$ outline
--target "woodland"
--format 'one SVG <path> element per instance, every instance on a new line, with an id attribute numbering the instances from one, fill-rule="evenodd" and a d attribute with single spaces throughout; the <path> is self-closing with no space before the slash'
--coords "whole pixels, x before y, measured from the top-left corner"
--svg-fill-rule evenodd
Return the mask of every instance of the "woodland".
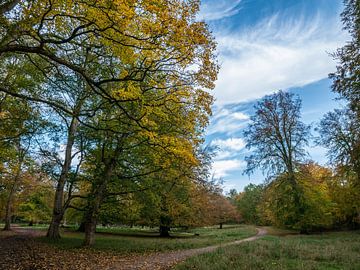
<path id="1" fill-rule="evenodd" d="M 244 224 L 275 227 L 310 234 L 327 231 L 360 229 L 360 0 L 345 0 L 342 21 L 352 40 L 331 55 L 337 62 L 337 68 L 329 76 L 332 81 L 332 91 L 336 93 L 344 106 L 321 117 L 315 129 L 301 121 L 301 101 L 298 96 L 282 90 L 258 100 L 243 136 L 250 154 L 246 158 L 247 165 L 244 175 L 261 169 L 266 177 L 262 185 L 249 184 L 243 191 L 223 192 L 221 180 L 212 176 L 212 161 L 218 149 L 211 145 L 205 145 L 205 132 L 211 116 L 214 99 L 212 94 L 220 67 L 217 60 L 216 41 L 205 22 L 197 20 L 200 2 L 196 0 L 121 0 L 109 1 L 80 0 L 6 0 L 0 2 L 0 221 L 5 231 L 15 230 L 21 224 L 44 230 L 43 242 L 62 241 L 64 229 L 77 230 L 82 236 L 79 248 L 96 245 L 96 233 L 103 228 L 152 228 L 160 239 L 172 237 L 179 231 L 215 225 L 221 229 L 226 224 Z M 305 148 L 311 143 L 325 147 L 328 151 L 328 166 L 322 166 L 309 159 Z"/>

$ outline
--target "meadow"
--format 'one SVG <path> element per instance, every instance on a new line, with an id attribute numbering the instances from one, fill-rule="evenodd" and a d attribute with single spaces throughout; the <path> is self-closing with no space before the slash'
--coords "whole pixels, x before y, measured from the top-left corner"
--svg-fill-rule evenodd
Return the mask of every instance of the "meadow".
<path id="1" fill-rule="evenodd" d="M 216 226 L 207 227 L 184 230 L 176 229 L 171 232 L 171 238 L 162 238 L 158 236 L 158 230 L 149 228 L 143 229 L 139 227 L 130 228 L 126 227 L 109 227 L 111 228 L 101 227 L 97 228 L 96 241 L 92 249 L 112 251 L 120 253 L 139 253 L 186 249 L 196 248 L 235 241 L 255 235 L 257 231 L 254 226 L 242 225 L 225 225 L 222 230 Z M 56 241 L 43 237 L 38 240 L 62 249 L 73 249 L 81 247 L 84 237 L 83 233 L 77 232 L 72 229 L 65 229 L 62 233 L 62 238 Z"/>
<path id="2" fill-rule="evenodd" d="M 334 232 L 315 235 L 268 235 L 256 241 L 243 243 L 239 245 L 220 248 L 213 252 L 193 257 L 180 264 L 175 267 L 176 270 L 185 270 L 189 269 L 206 270 L 217 270 L 230 269 L 234 270 L 247 269 L 285 269 L 322 270 L 339 269 L 356 270 L 360 269 L 360 231 L 351 231 L 347 232 Z"/>

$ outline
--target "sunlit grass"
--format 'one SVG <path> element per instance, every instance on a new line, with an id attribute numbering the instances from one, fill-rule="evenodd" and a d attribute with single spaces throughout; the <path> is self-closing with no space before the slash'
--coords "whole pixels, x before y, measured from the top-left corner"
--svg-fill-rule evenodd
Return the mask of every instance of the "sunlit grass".
<path id="1" fill-rule="evenodd" d="M 305 270 L 312 269 L 351 269 L 355 270 L 360 269 L 360 231 L 355 232 L 343 232 L 329 233 L 318 235 L 274 236 L 267 236 L 254 242 L 249 242 L 238 245 L 221 248 L 211 253 L 205 254 L 188 259 L 186 262 L 177 266 L 175 270 L 196 269 L 200 270 L 245 269 L 301 269 Z"/>

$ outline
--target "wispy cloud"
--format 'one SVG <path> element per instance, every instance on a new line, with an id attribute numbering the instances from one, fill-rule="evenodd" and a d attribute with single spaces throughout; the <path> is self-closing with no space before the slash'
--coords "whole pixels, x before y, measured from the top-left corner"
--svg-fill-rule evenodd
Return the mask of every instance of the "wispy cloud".
<path id="1" fill-rule="evenodd" d="M 241 8 L 240 4 L 242 0 L 219 0 L 214 2 L 206 3 L 202 4 L 201 9 L 199 16 L 198 16 L 200 20 L 204 20 L 209 21 L 221 19 L 232 16 L 238 13 L 241 9 Z"/>
<path id="2" fill-rule="evenodd" d="M 243 139 L 241 138 L 228 138 L 228 139 L 221 140 L 223 139 L 217 139 L 212 141 L 212 144 L 219 147 L 222 150 L 229 150 L 238 151 L 242 150 L 245 146 L 245 143 Z"/>
<path id="3" fill-rule="evenodd" d="M 335 64 L 328 52 L 333 52 L 345 42 L 347 36 L 341 29 L 341 24 L 337 18 L 328 18 L 318 15 L 311 18 L 284 19 L 284 15 L 275 14 L 261 21 L 254 26 L 240 31 L 236 33 L 232 32 L 217 31 L 216 35 L 219 46 L 220 58 L 222 65 L 214 94 L 218 105 L 248 101 L 259 98 L 276 90 L 302 86 L 326 77 L 328 73 L 334 70 Z"/>
<path id="4" fill-rule="evenodd" d="M 328 110 L 326 106 L 319 106 L 325 102 L 329 103 L 330 97 L 326 98 L 321 94 L 313 95 L 319 92 L 319 87 L 329 92 L 329 84 L 318 84 L 331 72 L 335 70 L 335 63 L 329 54 L 343 45 L 348 38 L 347 34 L 342 29 L 339 14 L 342 8 L 340 0 L 332 0 L 302 1 L 294 0 L 274 1 L 252 0 L 204 0 L 200 16 L 210 23 L 210 27 L 215 36 L 218 46 L 219 60 L 221 67 L 215 89 L 212 93 L 216 99 L 213 112 L 213 116 L 207 131 L 207 142 L 218 145 L 219 149 L 218 154 L 214 159 L 212 170 L 216 177 L 224 178 L 226 188 L 235 187 L 240 190 L 249 182 L 260 183 L 263 179 L 261 172 L 257 171 L 251 179 L 244 178 L 241 174 L 246 165 L 244 158 L 249 152 L 244 149 L 244 143 L 241 138 L 244 127 L 249 123 L 249 116 L 254 113 L 253 106 L 257 99 L 280 89 L 292 91 L 300 91 L 307 90 L 309 99 L 304 101 L 304 106 L 307 101 L 309 113 L 303 115 L 310 123 L 322 112 Z M 312 148 L 308 152 L 316 151 L 318 156 L 314 155 L 315 160 L 323 161 L 324 152 L 320 149 Z M 314 105 L 319 112 L 313 111 Z"/>
<path id="5" fill-rule="evenodd" d="M 232 108 L 228 108 L 222 107 L 217 109 L 214 113 L 214 117 L 211 119 L 211 123 L 207 131 L 208 136 L 209 135 L 217 133 L 225 133 L 229 135 L 236 133 L 238 131 L 244 127 L 249 119 L 249 116 L 242 112 L 237 111 L 233 111 Z"/>
<path id="6" fill-rule="evenodd" d="M 211 140 L 211 145 L 215 146 L 218 148 L 215 158 L 214 156 L 214 161 L 216 162 L 220 162 L 221 165 L 221 163 L 230 159 L 237 159 L 239 158 L 239 154 L 242 152 L 245 147 L 245 143 L 243 139 L 241 138 L 237 138 L 231 137 L 233 138 L 221 139 L 216 139 L 212 141 Z M 238 165 L 243 165 L 242 163 Z M 236 169 L 240 169 L 240 166 L 239 168 Z"/>
<path id="7" fill-rule="evenodd" d="M 228 160 L 223 160 L 215 161 L 213 164 L 212 171 L 214 175 L 216 178 L 220 178 L 228 176 L 230 172 L 239 170 L 245 166 L 245 162 L 241 160 L 237 159 L 230 159 Z"/>

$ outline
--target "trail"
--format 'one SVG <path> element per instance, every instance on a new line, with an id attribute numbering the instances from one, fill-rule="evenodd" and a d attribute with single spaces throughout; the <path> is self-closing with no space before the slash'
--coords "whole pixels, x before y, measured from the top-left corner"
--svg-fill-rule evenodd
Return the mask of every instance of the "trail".
<path id="1" fill-rule="evenodd" d="M 32 229 L 22 228 L 14 226 L 11 233 L 0 233 L 0 270 L 8 270 L 12 269 L 23 270 L 43 269 L 50 270 L 73 270 L 77 269 L 96 270 L 100 269 L 115 270 L 166 270 L 170 269 L 175 265 L 190 257 L 214 251 L 219 248 L 256 240 L 268 233 L 264 228 L 257 228 L 257 234 L 251 237 L 227 243 L 200 248 L 165 252 L 151 253 L 143 255 L 135 254 L 125 255 L 83 248 L 68 250 L 62 250 L 36 240 L 36 237 L 44 236 L 46 232 Z"/>
<path id="2" fill-rule="evenodd" d="M 124 261 L 122 265 L 115 269 L 124 270 L 142 270 L 149 269 L 160 270 L 171 269 L 174 265 L 179 263 L 185 260 L 190 257 L 206 253 L 212 252 L 221 247 L 240 244 L 245 242 L 254 241 L 267 234 L 266 230 L 262 228 L 257 228 L 258 233 L 254 236 L 247 238 L 227 243 L 193 249 L 181 250 L 167 252 L 157 253 L 135 257 L 128 261 Z"/>

